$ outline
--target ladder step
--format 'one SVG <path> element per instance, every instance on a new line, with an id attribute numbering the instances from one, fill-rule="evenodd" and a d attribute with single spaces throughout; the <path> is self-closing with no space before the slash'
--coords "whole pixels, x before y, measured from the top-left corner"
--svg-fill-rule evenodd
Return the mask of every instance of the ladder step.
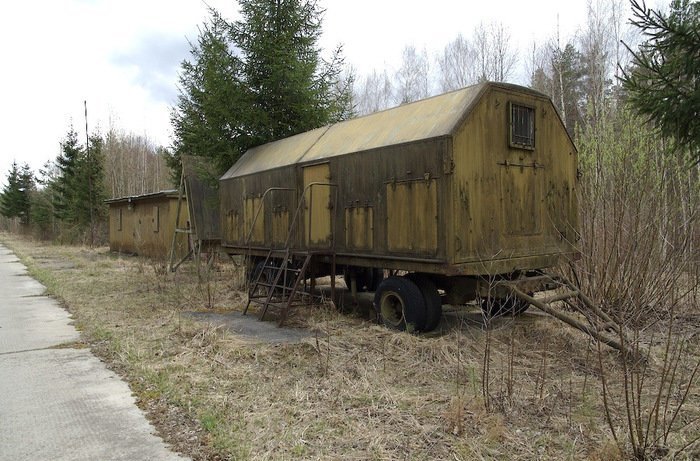
<path id="1" fill-rule="evenodd" d="M 278 283 L 279 284 L 275 284 L 267 282 L 257 282 L 256 286 L 259 288 L 261 287 L 270 288 L 280 288 L 289 290 L 293 289 L 291 285 L 286 285 Z M 288 281 L 293 283 L 296 280 L 294 279 L 290 280 Z M 301 283 L 300 286 L 301 288 Z"/>
<path id="2" fill-rule="evenodd" d="M 268 302 L 266 297 L 264 298 L 251 298 L 248 300 L 252 303 L 262 305 L 274 305 L 272 306 L 282 303 L 280 304 L 286 305 L 288 299 L 286 298 L 279 300 L 274 301 L 272 300 Z"/>
<path id="3" fill-rule="evenodd" d="M 301 272 L 301 270 L 297 268 L 287 267 L 283 269 L 283 270 L 288 273 L 292 273 L 297 274 Z M 263 270 L 267 269 L 275 271 L 279 271 L 281 267 L 277 266 L 268 266 L 263 266 Z"/>
<path id="4" fill-rule="evenodd" d="M 313 255 L 309 253 L 292 253 L 287 249 L 285 250 L 270 250 L 263 266 L 263 270 L 259 272 L 257 279 L 249 292 L 248 303 L 243 313 L 247 313 L 249 304 L 253 303 L 261 305 L 260 320 L 264 319 L 267 309 L 271 306 L 280 309 L 280 326 L 284 322 L 291 307 L 304 304 L 304 297 L 317 298 L 313 293 L 307 293 L 303 288 L 306 273 Z M 303 259 L 302 267 L 293 267 L 294 262 Z M 267 271 L 268 280 L 264 280 L 262 276 Z M 275 255 L 284 255 L 275 261 Z M 254 292 L 260 293 L 255 296 Z"/>
<path id="5" fill-rule="evenodd" d="M 280 270 L 280 266 L 278 265 L 265 265 L 264 268 L 265 269 Z M 284 269 L 284 270 L 292 272 L 291 271 L 299 272 L 300 270 L 299 268 L 291 267 L 287 265 Z"/>

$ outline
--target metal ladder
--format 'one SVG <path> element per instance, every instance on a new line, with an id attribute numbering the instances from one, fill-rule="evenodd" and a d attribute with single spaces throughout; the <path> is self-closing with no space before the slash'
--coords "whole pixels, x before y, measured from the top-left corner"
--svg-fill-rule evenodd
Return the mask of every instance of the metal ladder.
<path id="1" fill-rule="evenodd" d="M 260 270 L 255 275 L 255 280 L 250 286 L 248 296 L 248 302 L 243 312 L 246 315 L 251 303 L 260 304 L 262 307 L 259 319 L 263 320 L 270 306 L 280 309 L 279 326 L 283 325 L 287 318 L 291 307 L 304 304 L 301 298 L 312 295 L 300 289 L 302 286 L 313 255 L 309 253 L 295 255 L 288 248 L 284 250 L 270 250 L 262 265 L 258 266 Z M 303 262 L 300 267 L 294 267 L 295 256 L 302 256 Z M 281 260 L 274 255 L 282 256 Z M 274 263 L 279 260 L 279 264 Z"/>
<path id="2" fill-rule="evenodd" d="M 303 298 L 314 299 L 314 281 L 312 276 L 310 292 L 300 289 L 305 281 L 314 256 L 325 255 L 330 257 L 332 266 L 331 275 L 331 299 L 335 293 L 335 220 L 331 226 L 331 246 L 328 251 L 292 251 L 291 246 L 300 214 L 305 202 L 306 192 L 311 190 L 312 186 L 330 187 L 336 189 L 332 210 L 337 202 L 337 185 L 330 183 L 313 182 L 307 185 L 300 197 L 291 222 L 287 230 L 287 237 L 282 249 L 271 248 L 249 287 L 248 294 L 248 301 L 242 315 L 246 315 L 251 303 L 262 305 L 259 319 L 263 320 L 270 306 L 276 307 L 280 309 L 279 327 L 283 325 L 287 318 L 291 307 L 305 304 Z M 256 213 L 246 242 L 249 243 L 253 228 L 258 218 L 262 205 L 262 201 Z M 263 195 L 263 200 L 271 190 L 290 190 L 283 188 L 269 188 Z M 303 261 L 300 266 L 295 266 L 296 261 Z M 310 215 L 308 222 L 312 222 Z"/>

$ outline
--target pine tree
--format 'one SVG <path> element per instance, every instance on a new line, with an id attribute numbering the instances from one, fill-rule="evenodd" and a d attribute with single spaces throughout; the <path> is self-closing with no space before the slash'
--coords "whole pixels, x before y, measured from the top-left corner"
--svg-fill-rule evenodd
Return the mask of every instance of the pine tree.
<path id="1" fill-rule="evenodd" d="M 94 239 L 94 232 L 100 220 L 104 218 L 106 211 L 104 203 L 105 196 L 104 187 L 104 160 L 102 150 L 103 140 L 99 134 L 93 134 L 89 140 L 89 149 L 85 149 L 78 141 L 78 136 L 72 126 L 61 144 L 61 153 L 56 160 L 57 173 L 51 184 L 53 191 L 52 197 L 55 216 L 62 222 L 69 225 L 78 232 L 89 231 L 91 244 Z"/>
<path id="2" fill-rule="evenodd" d="M 25 224 L 29 224 L 30 220 L 31 202 L 31 195 L 35 189 L 35 179 L 34 174 L 28 164 L 24 162 L 20 174 L 20 185 L 21 197 L 20 201 L 21 215 L 22 222 Z"/>
<path id="3" fill-rule="evenodd" d="M 238 155 L 236 140 L 240 143 L 247 133 L 242 123 L 242 108 L 250 106 L 240 85 L 241 63 L 231 50 L 229 37 L 230 26 L 212 9 L 210 21 L 200 28 L 197 44 L 191 44 L 191 61 L 183 60 L 179 82 L 179 92 L 177 106 L 171 110 L 171 121 L 174 131 L 174 155 L 168 159 L 168 165 L 175 174 L 178 184 L 180 168 L 179 157 L 181 153 L 208 157 L 218 160 L 224 170 Z"/>
<path id="4" fill-rule="evenodd" d="M 0 199 L 0 213 L 9 218 L 19 218 L 21 223 L 25 225 L 29 224 L 31 206 L 30 195 L 34 189 L 34 176 L 28 164 L 25 163 L 21 168 L 14 161 L 7 177 L 7 183 L 2 192 Z"/>
<path id="5" fill-rule="evenodd" d="M 240 0 L 242 20 L 230 24 L 213 9 L 209 22 L 201 28 L 197 43 L 191 46 L 192 61 L 183 61 L 178 102 L 171 115 L 174 132 L 174 152 L 169 164 L 176 171 L 179 166 L 178 155 L 182 153 L 211 157 L 223 171 L 250 147 L 292 135 L 347 118 L 352 115 L 352 75 L 343 74 L 344 65 L 341 48 L 336 49 L 329 61 L 323 61 L 318 43 L 321 31 L 322 11 L 313 0 Z"/>
<path id="6" fill-rule="evenodd" d="M 18 217 L 18 212 L 17 201 L 20 193 L 19 190 L 19 168 L 15 161 L 13 162 L 7 176 L 7 183 L 3 189 L 2 194 L 0 197 L 0 214 L 9 218 Z"/>
<path id="7" fill-rule="evenodd" d="M 346 118 L 349 114 L 349 91 L 343 91 L 341 80 L 343 61 L 341 48 L 336 49 L 330 61 L 323 62 L 318 44 L 322 29 L 322 13 L 315 1 L 301 0 L 240 0 L 242 19 L 233 25 L 233 44 L 241 50 L 241 58 L 244 63 L 244 81 L 253 103 L 250 109 L 254 145 L 289 136 Z"/>
<path id="8" fill-rule="evenodd" d="M 76 206 L 78 191 L 80 184 L 80 179 L 79 170 L 84 152 L 78 140 L 78 135 L 72 126 L 71 126 L 64 140 L 60 142 L 61 149 L 61 153 L 56 159 L 56 164 L 58 171 L 54 186 L 55 192 L 53 199 L 53 205 L 56 216 L 59 220 L 66 222 L 72 222 L 78 224 L 79 217 L 76 211 Z"/>
<path id="9" fill-rule="evenodd" d="M 696 161 L 700 162 L 700 51 L 700 3 L 688 0 L 672 0 L 670 11 L 667 15 L 646 7 L 644 3 L 640 5 L 637 0 L 631 0 L 634 18 L 632 23 L 639 28 L 647 40 L 641 44 L 636 52 L 627 47 L 633 55 L 633 65 L 631 70 L 623 73 L 622 81 L 624 89 L 628 92 L 629 100 L 640 114 L 655 122 L 664 136 L 675 141 L 677 148 L 690 150 Z"/>
<path id="10" fill-rule="evenodd" d="M 106 195 L 104 191 L 104 171 L 103 138 L 98 134 L 94 134 L 89 137 L 89 146 L 79 158 L 76 170 L 78 179 L 71 207 L 77 222 L 81 227 L 94 229 L 98 222 L 106 216 L 106 210 L 104 202 Z"/>

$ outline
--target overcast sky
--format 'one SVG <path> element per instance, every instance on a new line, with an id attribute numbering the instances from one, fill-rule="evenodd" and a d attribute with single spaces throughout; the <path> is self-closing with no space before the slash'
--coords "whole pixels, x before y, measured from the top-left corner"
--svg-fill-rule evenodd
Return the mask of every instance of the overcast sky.
<path id="1" fill-rule="evenodd" d="M 84 139 L 83 101 L 87 101 L 90 132 L 99 127 L 103 132 L 110 126 L 147 136 L 156 144 L 170 146 L 169 108 L 175 103 L 177 75 L 181 61 L 189 56 L 189 40 L 196 41 L 197 27 L 208 17 L 206 4 L 200 0 L 8 0 L 0 5 L 0 39 L 3 63 L 0 79 L 3 96 L 0 107 L 0 181 L 4 184 L 11 161 L 28 162 L 35 171 L 59 153 L 59 143 L 72 123 Z M 541 43 L 555 34 L 558 21 L 562 42 L 570 38 L 585 24 L 587 0 L 501 0 L 479 1 L 449 0 L 396 1 L 380 0 L 318 0 L 325 9 L 323 47 L 329 50 L 342 43 L 346 59 L 360 76 L 374 69 L 394 72 L 399 64 L 402 47 L 410 43 L 433 54 L 460 33 L 468 38 L 479 22 L 501 21 L 510 32 L 512 44 L 519 48 L 521 56 L 531 49 L 533 41 Z M 208 4 L 218 9 L 229 19 L 237 18 L 237 4 L 232 0 L 207 0 Z M 516 75 L 515 83 L 528 83 Z"/>

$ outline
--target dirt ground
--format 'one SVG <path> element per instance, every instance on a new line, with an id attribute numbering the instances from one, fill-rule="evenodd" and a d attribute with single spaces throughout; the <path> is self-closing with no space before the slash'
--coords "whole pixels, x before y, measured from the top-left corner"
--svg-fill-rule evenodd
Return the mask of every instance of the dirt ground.
<path id="1" fill-rule="evenodd" d="M 389 331 L 370 319 L 366 296 L 360 309 L 353 308 L 347 296 L 321 306 L 295 310 L 285 330 L 251 316 L 241 317 L 246 298 L 241 270 L 234 263 L 218 263 L 212 271 L 197 272 L 195 264 L 186 264 L 176 273 L 168 273 L 164 262 L 112 254 L 106 249 L 54 246 L 1 235 L 0 239 L 25 261 L 34 275 L 69 309 L 87 345 L 129 382 L 139 401 L 166 441 L 194 459 L 442 459 L 461 460 L 484 459 L 630 459 L 634 440 L 646 440 L 648 458 L 698 459 L 699 453 L 700 388 L 693 372 L 700 360 L 700 312 L 696 300 L 688 299 L 676 323 L 666 319 L 639 334 L 641 351 L 649 355 L 645 365 L 628 363 L 613 349 L 601 347 L 579 332 L 532 308 L 521 317 L 500 319 L 486 325 L 477 308 L 447 308 L 438 332 L 424 336 Z M 641 423 L 630 430 L 629 400 Z M 664 341 L 670 331 L 673 342 Z"/>

